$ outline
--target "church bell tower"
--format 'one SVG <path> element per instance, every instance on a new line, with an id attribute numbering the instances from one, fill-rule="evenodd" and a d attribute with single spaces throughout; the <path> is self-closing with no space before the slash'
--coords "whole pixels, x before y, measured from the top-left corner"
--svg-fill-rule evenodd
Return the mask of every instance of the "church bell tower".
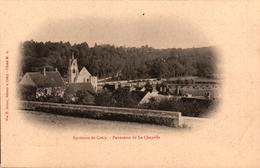
<path id="1" fill-rule="evenodd" d="M 72 53 L 72 57 L 73 58 L 69 59 L 68 74 L 69 83 L 75 83 L 77 77 L 79 72 L 77 63 L 77 59 L 74 58 L 74 53 Z"/>

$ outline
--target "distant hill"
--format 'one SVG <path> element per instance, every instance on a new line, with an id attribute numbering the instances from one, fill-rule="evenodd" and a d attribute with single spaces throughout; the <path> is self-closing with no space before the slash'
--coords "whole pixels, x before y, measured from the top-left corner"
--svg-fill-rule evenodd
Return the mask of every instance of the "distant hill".
<path id="1" fill-rule="evenodd" d="M 53 69 L 57 68 L 64 77 L 67 74 L 68 60 L 71 56 L 73 51 L 75 56 L 78 60 L 79 68 L 85 66 L 92 75 L 96 75 L 100 78 L 112 77 L 118 80 L 145 78 L 161 78 L 168 77 L 191 76 L 211 77 L 215 74 L 216 64 L 216 55 L 214 47 L 191 48 L 185 49 L 178 48 L 158 49 L 153 48 L 146 45 L 139 48 L 133 47 L 128 47 L 109 45 L 96 45 L 90 48 L 86 42 L 72 45 L 68 42 L 44 42 L 26 41 L 22 43 L 21 49 L 22 59 L 20 71 L 22 73 L 34 71 L 38 71 L 45 67 L 49 69 Z"/>

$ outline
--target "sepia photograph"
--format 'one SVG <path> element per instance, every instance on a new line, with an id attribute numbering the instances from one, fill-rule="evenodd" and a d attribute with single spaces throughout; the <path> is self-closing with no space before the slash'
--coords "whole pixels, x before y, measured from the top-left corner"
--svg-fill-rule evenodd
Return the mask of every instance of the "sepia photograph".
<path id="1" fill-rule="evenodd" d="M 57 167 L 130 168 L 134 167 L 155 168 L 194 168 L 198 167 L 213 168 L 255 168 L 259 165 L 260 155 L 259 95 L 260 91 L 260 57 L 259 36 L 260 31 L 258 2 L 210 1 L 136 1 L 132 2 L 124 1 L 16 1 L 6 2 L 0 1 L 1 98 L 1 167 Z"/>
<path id="2" fill-rule="evenodd" d="M 21 61 L 18 70 L 18 84 L 22 110 L 28 110 L 29 115 L 38 115 L 43 113 L 52 119 L 54 115 L 65 115 L 73 117 L 91 118 L 95 119 L 144 123 L 155 124 L 181 128 L 191 128 L 193 124 L 205 119 L 217 112 L 217 105 L 220 99 L 219 92 L 221 81 L 221 76 L 218 70 L 218 60 L 217 47 L 205 38 L 204 34 L 189 26 L 185 21 L 164 19 L 151 19 L 144 13 L 140 13 L 140 18 L 127 20 L 120 19 L 116 21 L 112 18 L 92 18 L 76 20 L 48 22 L 48 27 L 44 27 L 34 34 L 35 38 L 21 42 Z"/>

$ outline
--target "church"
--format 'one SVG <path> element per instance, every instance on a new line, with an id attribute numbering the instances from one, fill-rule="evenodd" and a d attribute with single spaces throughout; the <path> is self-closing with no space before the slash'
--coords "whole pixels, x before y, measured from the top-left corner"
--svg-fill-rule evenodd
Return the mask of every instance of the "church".
<path id="1" fill-rule="evenodd" d="M 69 59 L 68 72 L 68 80 L 70 84 L 75 83 L 90 83 L 94 89 L 96 92 L 97 90 L 97 78 L 96 76 L 92 76 L 84 66 L 79 72 L 77 61 L 76 57 L 75 59 L 73 54 L 72 53 L 72 57 L 73 58 Z"/>

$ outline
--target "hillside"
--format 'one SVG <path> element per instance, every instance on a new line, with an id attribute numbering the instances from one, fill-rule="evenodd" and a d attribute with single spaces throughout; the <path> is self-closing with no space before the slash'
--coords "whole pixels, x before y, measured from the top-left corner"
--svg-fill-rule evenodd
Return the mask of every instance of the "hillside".
<path id="1" fill-rule="evenodd" d="M 42 67 L 46 67 L 51 70 L 57 68 L 65 78 L 67 73 L 68 60 L 73 52 L 75 56 L 78 60 L 79 68 L 85 66 L 93 75 L 97 75 L 99 78 L 112 77 L 118 80 L 145 78 L 179 77 L 180 76 L 192 76 L 211 77 L 214 75 L 216 67 L 216 54 L 213 47 L 192 48 L 184 49 L 179 48 L 157 49 L 147 46 L 143 46 L 139 48 L 109 45 L 96 45 L 90 48 L 87 43 L 75 44 L 72 45 L 68 42 L 44 42 L 26 41 L 21 44 L 22 64 L 20 71 L 21 74 L 31 71 L 38 71 L 42 69 Z"/>

